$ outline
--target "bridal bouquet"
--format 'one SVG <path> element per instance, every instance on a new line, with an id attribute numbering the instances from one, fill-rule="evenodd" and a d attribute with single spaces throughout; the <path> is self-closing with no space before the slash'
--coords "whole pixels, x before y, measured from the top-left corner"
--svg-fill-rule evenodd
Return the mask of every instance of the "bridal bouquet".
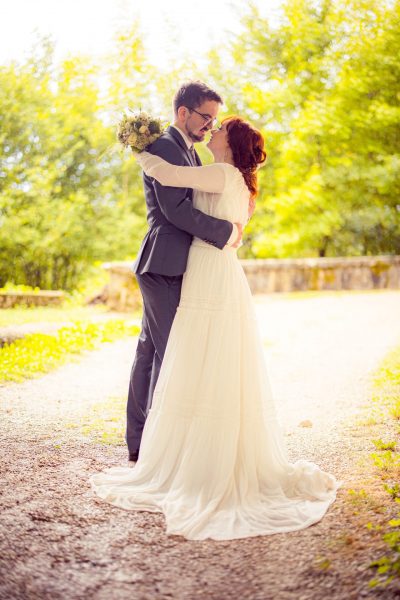
<path id="1" fill-rule="evenodd" d="M 125 147 L 130 147 L 133 152 L 140 152 L 160 137 L 163 132 L 164 127 L 160 118 L 154 118 L 143 111 L 135 112 L 128 108 L 129 113 L 125 112 L 117 127 L 117 137 L 119 142 Z"/>

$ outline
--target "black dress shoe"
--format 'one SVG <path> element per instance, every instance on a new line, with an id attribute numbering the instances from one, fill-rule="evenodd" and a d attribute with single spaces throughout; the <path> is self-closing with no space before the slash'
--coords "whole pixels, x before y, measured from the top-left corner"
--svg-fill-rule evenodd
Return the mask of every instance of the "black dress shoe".
<path id="1" fill-rule="evenodd" d="M 139 455 L 139 451 L 134 451 L 136 452 L 129 453 L 129 458 L 127 459 L 131 462 L 137 462 Z"/>

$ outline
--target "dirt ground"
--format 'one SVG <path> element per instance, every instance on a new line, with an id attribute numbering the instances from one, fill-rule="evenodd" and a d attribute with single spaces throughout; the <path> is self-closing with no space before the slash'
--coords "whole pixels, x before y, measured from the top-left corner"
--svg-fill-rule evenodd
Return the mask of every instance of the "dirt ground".
<path id="1" fill-rule="evenodd" d="M 367 586 L 374 573 L 367 565 L 386 550 L 379 533 L 366 527 L 368 522 L 386 522 L 394 508 L 373 473 L 367 454 L 374 449 L 370 439 L 384 435 L 380 425 L 358 426 L 371 396 L 370 375 L 388 350 L 400 342 L 400 291 L 306 295 L 296 298 L 279 294 L 255 298 L 272 386 L 291 460 L 302 458 L 314 461 L 346 482 L 323 521 L 302 531 L 226 542 L 192 542 L 177 536 L 166 536 L 162 514 L 128 512 L 109 505 L 94 496 L 88 483 L 88 476 L 108 466 L 126 463 L 125 443 L 108 446 L 92 440 L 77 426 L 100 402 L 125 396 L 136 343 L 133 338 L 117 341 L 35 380 L 0 386 L 2 430 L 0 464 L 0 599 L 59 600 L 79 599 L 118 600 L 206 599 L 299 600 L 378 598 L 388 600 L 400 596 L 398 583 L 380 591 Z M 359 491 L 363 488 L 369 492 L 366 497 Z"/>

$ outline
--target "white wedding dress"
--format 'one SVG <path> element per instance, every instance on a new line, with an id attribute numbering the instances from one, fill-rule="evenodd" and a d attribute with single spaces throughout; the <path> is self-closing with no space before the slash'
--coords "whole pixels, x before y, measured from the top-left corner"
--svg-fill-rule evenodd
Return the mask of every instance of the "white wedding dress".
<path id="1" fill-rule="evenodd" d="M 139 459 L 134 467 L 114 467 L 90 477 L 93 490 L 104 500 L 123 509 L 161 512 L 165 514 L 167 532 L 195 540 L 211 539 L 224 540 L 299 530 L 314 524 L 324 516 L 342 483 L 313 463 L 305 460 L 290 463 L 286 455 L 284 442 L 270 389 L 262 343 L 259 335 L 251 293 L 235 249 L 226 246 L 222 251 L 194 237 L 190 250 L 187 267 L 183 280 L 181 299 L 172 328 L 150 411 L 144 429 Z M 142 153 L 138 159 L 145 171 L 165 185 L 194 188 L 194 206 L 207 214 L 234 222 L 247 223 L 249 192 L 239 170 L 229 164 L 219 163 L 203 167 L 176 167 L 153 155 Z"/>

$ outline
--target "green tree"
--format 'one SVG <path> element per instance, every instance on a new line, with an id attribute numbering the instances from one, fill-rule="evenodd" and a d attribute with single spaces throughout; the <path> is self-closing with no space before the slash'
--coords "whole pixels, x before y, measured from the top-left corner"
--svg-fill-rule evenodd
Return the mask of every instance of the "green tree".
<path id="1" fill-rule="evenodd" d="M 104 119 L 105 110 L 99 86 L 99 71 L 92 62 L 82 57 L 70 57 L 58 65 L 54 65 L 53 48 L 50 40 L 43 40 L 37 47 L 31 59 L 24 64 L 12 63 L 0 68 L 0 217 L 0 286 L 9 280 L 47 288 L 72 289 L 94 260 L 110 260 L 133 255 L 139 242 L 138 223 L 143 227 L 143 209 L 137 218 L 134 213 L 124 181 L 124 170 L 132 162 L 104 151 L 115 142 L 114 129 Z M 143 205 L 143 196 L 139 180 L 136 190 Z"/>
<path id="2" fill-rule="evenodd" d="M 0 66 L 0 286 L 9 280 L 47 288 L 73 289 L 95 260 L 132 259 L 147 228 L 141 174 L 133 156 L 109 150 L 116 145 L 115 126 L 124 107 L 142 108 L 170 118 L 173 92 L 185 78 L 202 78 L 217 89 L 226 101 L 220 116 L 235 112 L 248 118 L 264 132 L 269 159 L 260 172 L 260 191 L 256 213 L 247 228 L 241 256 L 300 256 L 393 253 L 400 252 L 399 154 L 400 44 L 400 0 L 287 0 L 283 5 L 280 20 L 272 24 L 252 4 L 242 19 L 243 31 L 224 47 L 210 49 L 208 66 L 181 58 L 165 74 L 148 62 L 138 22 L 116 33 L 114 48 L 101 62 L 78 56 L 70 57 L 56 64 L 51 39 L 40 39 L 28 61 Z M 205 149 L 201 156 L 206 163 L 211 158 Z"/>
<path id="3" fill-rule="evenodd" d="M 261 189 L 257 212 L 250 226 L 243 254 L 259 256 L 296 256 L 394 253 L 400 251 L 399 167 L 400 121 L 399 117 L 400 77 L 398 60 L 400 39 L 399 2 L 385 3 L 374 0 L 331 1 L 289 0 L 283 6 L 283 16 L 274 28 L 253 5 L 243 21 L 244 33 L 234 42 L 231 54 L 235 71 L 241 73 L 233 89 L 231 81 L 226 91 L 230 105 L 249 118 L 264 131 L 270 159 L 261 176 Z"/>

